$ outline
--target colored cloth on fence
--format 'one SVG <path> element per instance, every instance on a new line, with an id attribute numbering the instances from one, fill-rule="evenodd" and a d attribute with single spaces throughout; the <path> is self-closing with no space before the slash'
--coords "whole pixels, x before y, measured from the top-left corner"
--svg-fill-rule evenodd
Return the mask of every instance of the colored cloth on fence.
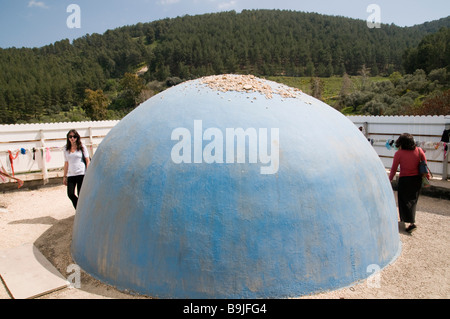
<path id="1" fill-rule="evenodd" d="M 14 176 L 14 169 L 13 162 L 18 156 L 20 151 L 16 151 L 16 154 L 13 156 L 11 151 L 9 150 L 8 150 L 10 162 L 12 172 L 12 176 Z"/>
<path id="2" fill-rule="evenodd" d="M 51 158 L 51 156 L 49 148 L 47 146 L 46 151 L 46 162 L 50 162 Z"/>

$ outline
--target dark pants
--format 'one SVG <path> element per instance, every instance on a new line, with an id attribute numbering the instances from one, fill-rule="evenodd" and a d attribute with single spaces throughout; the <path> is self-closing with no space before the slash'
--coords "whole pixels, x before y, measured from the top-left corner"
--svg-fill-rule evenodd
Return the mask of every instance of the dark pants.
<path id="1" fill-rule="evenodd" d="M 72 176 L 68 177 L 67 182 L 67 192 L 68 196 L 72 202 L 75 209 L 76 209 L 78 200 L 78 198 L 75 194 L 75 188 L 77 188 L 77 192 L 78 196 L 79 196 L 84 176 L 85 175 L 79 175 L 77 176 Z"/>
<path id="2" fill-rule="evenodd" d="M 415 223 L 416 207 L 418 201 L 419 195 L 422 185 L 422 176 L 406 176 L 404 177 L 400 177 L 398 183 L 398 203 L 400 219 L 403 222 L 411 223 Z"/>

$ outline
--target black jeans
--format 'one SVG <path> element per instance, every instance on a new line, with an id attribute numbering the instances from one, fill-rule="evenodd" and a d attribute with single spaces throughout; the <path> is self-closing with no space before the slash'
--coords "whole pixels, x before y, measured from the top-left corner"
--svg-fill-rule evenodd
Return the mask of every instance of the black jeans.
<path id="1" fill-rule="evenodd" d="M 77 195 L 79 196 L 84 176 L 85 175 L 80 175 L 76 176 L 69 176 L 67 180 L 67 192 L 68 196 L 72 202 L 73 205 L 76 210 L 78 199 L 78 198 L 75 194 L 75 186 L 77 189 Z"/>

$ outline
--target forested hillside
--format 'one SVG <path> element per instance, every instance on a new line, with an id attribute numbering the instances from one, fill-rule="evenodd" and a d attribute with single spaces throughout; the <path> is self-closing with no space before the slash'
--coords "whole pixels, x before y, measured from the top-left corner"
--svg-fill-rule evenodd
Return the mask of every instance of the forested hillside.
<path id="1" fill-rule="evenodd" d="M 106 31 L 102 34 L 87 35 L 72 42 L 64 40 L 39 48 L 16 48 L 0 49 L 0 123 L 38 122 L 43 121 L 118 118 L 126 114 L 146 98 L 170 85 L 176 84 L 181 81 L 211 74 L 230 73 L 242 73 L 260 76 L 327 77 L 344 75 L 357 76 L 364 69 L 367 76 L 413 73 L 420 62 L 425 50 L 432 57 L 429 45 L 422 43 L 424 37 L 437 33 L 442 27 L 450 27 L 450 17 L 416 26 L 403 28 L 392 25 L 383 25 L 378 29 L 367 28 L 366 21 L 309 13 L 273 10 L 245 10 L 240 13 L 227 12 L 160 20 Z M 340 107 L 348 107 L 348 100 L 341 102 Z M 433 65 L 426 72 L 431 72 Z"/>
<path id="2" fill-rule="evenodd" d="M 450 18 L 411 28 L 402 28 L 392 25 L 384 25 L 379 29 L 369 29 L 364 21 L 318 14 L 283 11 L 266 11 L 245 11 L 238 15 L 232 12 L 206 15 L 161 21 L 156 24 L 159 31 L 158 36 L 147 36 L 147 41 L 155 44 L 152 57 L 151 69 L 157 76 L 162 73 L 163 77 L 170 73 L 177 76 L 192 75 L 201 75 L 226 71 L 247 71 L 261 75 L 316 76 L 324 77 L 334 75 L 341 75 L 345 72 L 355 76 L 364 64 L 370 69 L 372 75 L 391 73 L 402 69 L 402 55 L 407 48 L 415 47 L 426 34 L 436 32 L 443 26 L 450 26 Z M 148 35 L 144 26 L 138 25 L 130 29 L 134 36 Z"/>

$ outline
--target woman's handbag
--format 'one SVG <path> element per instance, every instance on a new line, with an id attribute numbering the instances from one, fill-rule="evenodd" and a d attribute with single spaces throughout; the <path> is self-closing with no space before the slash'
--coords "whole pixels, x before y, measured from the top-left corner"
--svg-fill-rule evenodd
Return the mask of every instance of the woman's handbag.
<path id="1" fill-rule="evenodd" d="M 421 162 L 420 160 L 419 167 L 419 174 L 423 176 L 423 175 L 427 175 L 429 171 L 429 169 L 426 162 L 423 159 Z"/>
<path id="2" fill-rule="evenodd" d="M 431 186 L 427 176 L 428 174 L 428 173 L 432 176 L 433 176 L 430 169 L 428 167 L 426 161 L 422 156 L 420 152 L 421 158 L 421 159 L 419 163 L 419 173 L 422 177 L 422 185 L 423 187 L 427 187 Z"/>
<path id="3" fill-rule="evenodd" d="M 87 167 L 86 156 L 85 156 L 83 147 L 81 148 L 82 154 L 82 161 L 85 165 L 86 169 Z M 89 159 L 91 160 L 90 156 Z"/>

